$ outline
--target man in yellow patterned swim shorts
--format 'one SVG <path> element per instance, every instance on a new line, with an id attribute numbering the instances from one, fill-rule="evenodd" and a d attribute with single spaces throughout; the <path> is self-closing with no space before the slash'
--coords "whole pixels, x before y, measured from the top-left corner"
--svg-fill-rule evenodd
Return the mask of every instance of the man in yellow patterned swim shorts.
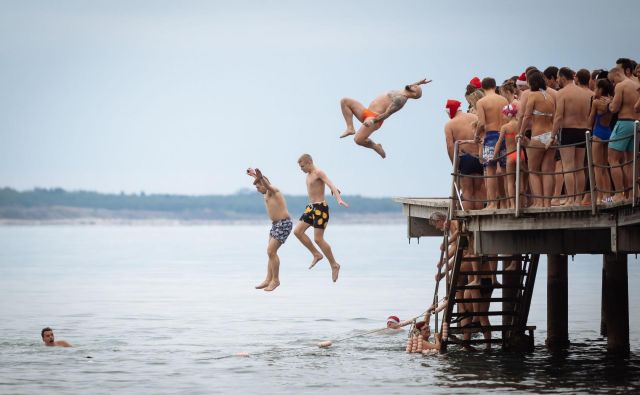
<path id="1" fill-rule="evenodd" d="M 298 159 L 298 163 L 302 171 L 307 174 L 306 182 L 310 204 L 306 206 L 305 210 L 294 230 L 294 234 L 301 242 L 314 256 L 309 269 L 313 268 L 318 262 L 326 256 L 330 264 L 332 271 L 332 278 L 333 282 L 337 281 L 340 268 L 333 255 L 331 247 L 324 238 L 324 234 L 329 218 L 329 207 L 325 199 L 325 185 L 327 185 L 336 199 L 339 205 L 348 208 L 348 204 L 342 200 L 339 190 L 331 181 L 324 172 L 315 166 L 311 157 L 309 154 L 304 154 Z M 318 251 L 311 240 L 305 233 L 307 229 L 313 225 L 314 230 L 314 240 L 316 244 L 322 252 Z"/>

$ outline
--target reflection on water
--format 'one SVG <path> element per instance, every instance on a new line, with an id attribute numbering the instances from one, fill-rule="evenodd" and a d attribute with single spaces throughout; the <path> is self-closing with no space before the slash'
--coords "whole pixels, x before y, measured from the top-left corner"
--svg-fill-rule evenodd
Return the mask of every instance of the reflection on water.
<path id="1" fill-rule="evenodd" d="M 453 347 L 447 355 L 409 355 L 403 352 L 407 332 L 382 332 L 337 342 L 327 350 L 316 347 L 317 342 L 347 338 L 381 327 L 390 313 L 404 319 L 422 312 L 432 297 L 433 273 L 431 266 L 437 258 L 437 240 L 422 239 L 421 244 L 406 245 L 404 226 L 335 226 L 326 233 L 343 268 L 338 284 L 331 283 L 328 265 L 308 271 L 308 254 L 292 239 L 282 248 L 281 287 L 271 295 L 252 288 L 263 278 L 265 267 L 265 226 L 176 227 L 172 228 L 106 227 L 0 228 L 0 334 L 0 393 L 207 393 L 244 391 L 265 393 L 362 392 L 404 393 L 415 390 L 432 393 L 490 393 L 637 392 L 640 388 L 639 307 L 633 303 L 640 291 L 630 286 L 631 355 L 625 359 L 606 354 L 606 340 L 599 337 L 601 263 L 598 257 L 578 257 L 569 267 L 569 328 L 572 345 L 566 352 L 551 354 L 544 347 L 546 321 L 545 262 L 541 262 L 529 322 L 539 328 L 535 333 L 536 350 L 532 353 L 462 352 Z M 52 325 L 58 339 L 66 339 L 76 346 L 72 349 L 44 348 L 39 341 L 39 330 Z M 640 278 L 637 262 L 630 257 L 629 272 L 631 284 Z"/>

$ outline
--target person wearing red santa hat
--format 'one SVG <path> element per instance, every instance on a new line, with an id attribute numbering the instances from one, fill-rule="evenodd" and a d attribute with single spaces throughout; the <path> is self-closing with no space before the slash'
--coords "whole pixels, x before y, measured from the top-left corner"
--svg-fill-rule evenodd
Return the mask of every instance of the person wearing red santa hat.
<path id="1" fill-rule="evenodd" d="M 402 329 L 399 325 L 400 323 L 400 319 L 396 316 L 389 316 L 387 319 L 387 328 L 389 329 L 393 329 L 397 330 Z"/>
<path id="2" fill-rule="evenodd" d="M 483 175 L 483 168 L 478 157 L 479 145 L 473 141 L 474 128 L 473 125 L 477 120 L 477 116 L 473 114 L 463 112 L 460 108 L 462 103 L 460 101 L 451 99 L 446 102 L 445 110 L 450 119 L 446 122 L 444 127 L 447 150 L 451 161 L 453 162 L 455 142 L 460 141 L 470 141 L 473 143 L 459 143 L 459 155 L 458 170 L 461 176 L 460 181 L 461 190 L 464 208 L 468 210 L 481 209 L 483 205 L 482 201 L 485 197 L 483 180 L 480 178 L 464 177 L 471 175 Z"/>
<path id="3" fill-rule="evenodd" d="M 369 138 L 371 134 L 380 128 L 385 120 L 394 113 L 400 110 L 406 103 L 408 99 L 419 99 L 422 95 L 422 89 L 420 85 L 428 84 L 431 80 L 423 79 L 414 83 L 407 85 L 401 90 L 396 90 L 383 93 L 377 97 L 366 107 L 356 100 L 349 98 L 342 98 L 340 102 L 343 116 L 347 127 L 340 137 L 343 138 L 354 134 L 354 140 L 357 144 L 373 150 L 384 159 L 387 156 L 381 144 L 376 143 Z M 354 117 L 363 124 L 356 133 L 353 122 Z"/>

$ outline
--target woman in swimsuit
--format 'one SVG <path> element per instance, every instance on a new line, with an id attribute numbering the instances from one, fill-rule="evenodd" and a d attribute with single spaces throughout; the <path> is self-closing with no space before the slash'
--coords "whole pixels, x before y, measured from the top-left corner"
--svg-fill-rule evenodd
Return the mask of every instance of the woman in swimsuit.
<path id="1" fill-rule="evenodd" d="M 515 208 L 515 175 L 517 160 L 517 145 L 516 141 L 517 129 L 517 121 L 516 117 L 518 109 L 518 103 L 515 99 L 514 102 L 504 107 L 502 113 L 505 123 L 501 128 L 500 133 L 495 152 L 499 152 L 498 147 L 504 142 L 506 145 L 507 158 L 506 163 L 506 183 L 505 188 L 508 198 L 508 208 L 512 209 Z M 525 164 L 524 151 L 520 150 L 521 166 Z"/>
<path id="2" fill-rule="evenodd" d="M 613 86 L 608 79 L 599 79 L 596 83 L 595 95 L 591 107 L 589 118 L 589 124 L 592 125 L 593 135 L 593 143 L 592 147 L 594 164 L 603 166 L 608 164 L 608 144 L 605 140 L 609 140 L 612 131 L 610 125 L 613 114 L 608 110 L 608 103 L 611 101 L 613 93 Z M 612 190 L 609 169 L 595 166 L 595 182 L 597 191 L 597 198 L 600 203 L 606 203 L 610 201 L 611 197 L 606 193 L 600 192 L 603 190 Z"/>
<path id="3" fill-rule="evenodd" d="M 527 127 L 531 121 L 532 136 L 527 149 L 529 171 L 553 173 L 555 166 L 555 148 L 551 148 L 556 138 L 553 128 L 553 121 L 555 110 L 555 98 L 546 92 L 546 84 L 542 73 L 536 71 L 531 73 L 529 77 L 529 83 L 531 90 L 527 103 L 521 128 L 519 133 L 522 137 Z M 549 207 L 551 198 L 554 191 L 554 175 L 543 175 L 531 173 L 529 179 L 532 194 L 536 196 L 544 196 L 546 198 L 534 197 L 532 207 Z"/>

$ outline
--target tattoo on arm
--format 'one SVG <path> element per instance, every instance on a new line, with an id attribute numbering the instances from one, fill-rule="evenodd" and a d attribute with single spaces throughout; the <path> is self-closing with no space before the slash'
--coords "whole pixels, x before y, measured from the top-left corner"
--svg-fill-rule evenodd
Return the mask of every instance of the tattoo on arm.
<path id="1" fill-rule="evenodd" d="M 375 122 L 379 122 L 383 121 L 391 115 L 401 109 L 405 104 L 407 100 L 406 97 L 399 95 L 391 95 L 391 103 L 384 113 L 379 115 L 375 118 Z"/>

